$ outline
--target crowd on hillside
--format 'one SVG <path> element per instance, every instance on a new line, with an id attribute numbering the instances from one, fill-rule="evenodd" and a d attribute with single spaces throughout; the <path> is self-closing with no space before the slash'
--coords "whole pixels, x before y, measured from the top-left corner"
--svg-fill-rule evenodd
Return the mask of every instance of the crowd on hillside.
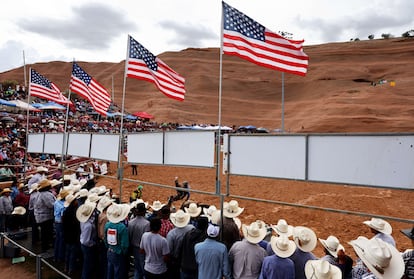
<path id="1" fill-rule="evenodd" d="M 372 234 L 363 234 L 350 241 L 357 258 L 352 258 L 335 235 L 330 235 L 326 239 L 318 238 L 312 228 L 299 225 L 294 227 L 284 219 L 278 219 L 276 225 L 269 225 L 259 220 L 249 224 L 242 224 L 239 218 L 244 210 L 235 199 L 225 203 L 221 212 L 215 205 L 199 203 L 188 199 L 178 210 L 173 206 L 174 198 L 164 203 L 156 199 L 150 204 L 142 199 L 144 190 L 141 184 L 138 194 L 128 203 L 120 203 L 106 186 L 89 184 L 82 171 L 63 176 L 59 179 L 47 179 L 47 169 L 39 165 L 34 176 L 18 185 L 17 191 L 7 188 L 2 190 L 0 200 L 0 212 L 1 230 L 12 232 L 26 225 L 32 227 L 32 240 L 35 245 L 38 241 L 43 252 L 53 248 L 55 264 L 60 264 L 69 276 L 74 276 L 78 270 L 83 278 L 127 278 L 129 269 L 133 269 L 135 278 L 197 278 L 201 279 L 242 278 L 315 278 L 414 278 L 414 250 L 399 253 L 392 235 L 392 227 L 386 220 L 375 218 L 364 221 L 361 227 L 365 226 Z M 324 248 L 324 255 L 318 257 L 312 252 L 318 244 Z M 414 228 L 403 232 L 414 242 Z"/>

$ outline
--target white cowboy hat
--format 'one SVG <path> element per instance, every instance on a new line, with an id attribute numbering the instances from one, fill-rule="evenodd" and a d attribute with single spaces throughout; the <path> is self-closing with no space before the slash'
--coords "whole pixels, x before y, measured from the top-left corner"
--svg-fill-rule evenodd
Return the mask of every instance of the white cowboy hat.
<path id="1" fill-rule="evenodd" d="M 295 252 L 296 248 L 294 241 L 290 240 L 289 239 L 286 235 L 282 235 L 278 237 L 276 236 L 272 236 L 271 239 L 271 247 L 275 254 L 278 256 L 282 258 L 287 258 L 289 257 Z"/>
<path id="2" fill-rule="evenodd" d="M 345 250 L 343 246 L 340 243 L 337 237 L 330 235 L 326 240 L 319 238 L 319 240 L 323 246 L 333 257 L 337 258 L 338 256 L 337 254 L 339 250 Z"/>
<path id="3" fill-rule="evenodd" d="M 60 181 L 56 179 L 54 179 L 50 181 L 52 187 L 54 187 L 63 183 L 63 182 Z"/>
<path id="4" fill-rule="evenodd" d="M 21 206 L 18 206 L 14 208 L 12 213 L 10 214 L 15 215 L 22 215 L 26 214 L 26 210 L 25 208 Z"/>
<path id="5" fill-rule="evenodd" d="M 107 217 L 110 222 L 114 223 L 118 223 L 126 219 L 130 211 L 130 208 L 128 204 L 119 204 L 113 203 L 112 205 L 108 207 L 107 212 Z"/>
<path id="6" fill-rule="evenodd" d="M 267 232 L 266 226 L 264 222 L 260 220 L 258 220 L 248 225 L 242 224 L 242 230 L 243 234 L 247 241 L 251 243 L 256 244 L 263 240 L 266 236 Z"/>
<path id="7" fill-rule="evenodd" d="M 37 173 L 42 172 L 48 172 L 48 169 L 42 166 L 38 166 L 36 169 L 36 171 Z"/>
<path id="8" fill-rule="evenodd" d="M 99 195 L 99 196 L 102 195 L 106 194 L 111 189 L 107 189 L 105 185 L 100 185 L 102 186 L 96 186 L 90 189 L 89 192 L 90 193 L 95 193 Z"/>
<path id="9" fill-rule="evenodd" d="M 322 260 L 308 260 L 305 265 L 305 270 L 304 268 L 306 278 L 309 279 L 341 279 L 342 277 L 342 273 L 338 266 L 331 265 L 328 261 Z"/>
<path id="10" fill-rule="evenodd" d="M 63 176 L 63 180 L 65 181 L 69 180 L 69 182 L 72 178 L 72 176 L 71 175 L 67 175 L 67 174 Z"/>
<path id="11" fill-rule="evenodd" d="M 99 196 L 95 193 L 91 193 L 93 194 L 88 194 L 87 199 L 88 202 L 96 203 L 100 200 L 101 196 Z"/>
<path id="12" fill-rule="evenodd" d="M 198 204 L 195 203 L 190 203 L 189 206 L 184 208 L 185 212 L 189 214 L 192 217 L 198 217 L 200 214 L 202 210 L 202 208 L 196 205 Z"/>
<path id="13" fill-rule="evenodd" d="M 289 225 L 288 224 L 285 219 L 279 219 L 277 223 L 277 225 L 272 225 L 272 229 L 279 235 L 284 235 L 288 236 L 288 237 L 292 235 L 293 231 L 293 226 Z"/>
<path id="14" fill-rule="evenodd" d="M 94 203 L 86 202 L 80 206 L 79 207 L 76 211 L 76 216 L 79 221 L 79 222 L 83 223 L 87 221 L 89 219 L 93 212 L 96 206 L 96 204 Z"/>
<path id="15" fill-rule="evenodd" d="M 68 196 L 71 192 L 64 189 L 61 189 L 57 197 L 57 200 L 61 200 L 66 198 L 66 196 Z"/>
<path id="16" fill-rule="evenodd" d="M 211 213 L 211 217 L 209 219 L 210 222 L 215 225 L 220 225 L 221 221 L 221 211 L 217 209 Z"/>
<path id="17" fill-rule="evenodd" d="M 111 205 L 112 205 L 113 201 L 113 200 L 106 196 L 104 196 L 98 201 L 97 206 L 98 211 L 103 212 L 104 209 Z"/>
<path id="18" fill-rule="evenodd" d="M 37 191 L 38 187 L 39 184 L 37 183 L 32 183 L 29 190 L 29 194 L 30 194 L 35 191 Z"/>
<path id="19" fill-rule="evenodd" d="M 70 204 L 76 199 L 76 195 L 72 194 L 68 194 L 65 199 L 64 206 L 65 207 L 69 207 Z"/>
<path id="20" fill-rule="evenodd" d="M 87 189 L 80 189 L 76 194 L 78 198 L 84 198 L 88 196 L 88 192 L 89 193 Z"/>
<path id="21" fill-rule="evenodd" d="M 217 210 L 216 206 L 212 205 L 211 205 L 207 208 L 203 208 L 203 214 L 204 212 L 203 216 L 207 217 L 209 221 L 211 221 L 212 213 Z"/>
<path id="22" fill-rule="evenodd" d="M 349 241 L 349 243 L 353 248 L 358 256 L 363 262 L 366 266 L 376 277 L 380 279 L 385 278 L 401 278 L 404 272 L 405 267 L 403 259 L 400 252 L 393 246 L 378 238 L 374 238 L 368 239 L 360 235 L 356 240 Z"/>
<path id="23" fill-rule="evenodd" d="M 240 208 L 238 203 L 236 200 L 232 200 L 229 202 L 224 202 L 223 207 L 223 215 L 226 217 L 231 218 L 239 216 L 244 210 L 244 208 Z"/>
<path id="24" fill-rule="evenodd" d="M 174 226 L 180 228 L 187 226 L 190 220 L 191 216 L 187 213 L 180 209 L 175 213 L 171 213 L 170 215 L 170 219 Z"/>
<path id="25" fill-rule="evenodd" d="M 317 243 L 317 237 L 313 230 L 309 228 L 302 226 L 295 226 L 293 230 L 293 239 L 297 247 L 301 250 L 305 252 L 310 252 L 316 247 Z"/>
<path id="26" fill-rule="evenodd" d="M 80 184 L 79 180 L 75 179 L 71 180 L 71 182 L 69 186 L 73 187 L 72 188 L 72 190 L 75 194 L 76 192 L 77 194 L 78 190 L 79 192 L 82 186 Z"/>
<path id="27" fill-rule="evenodd" d="M 153 201 L 153 204 L 150 206 L 153 211 L 158 211 L 166 204 L 162 204 L 159 200 Z"/>
<path id="28" fill-rule="evenodd" d="M 135 208 L 138 204 L 142 204 L 140 203 L 144 204 L 145 208 L 148 208 L 148 203 L 143 201 L 142 199 L 138 199 L 130 203 L 130 207 L 131 209 Z"/>
<path id="29" fill-rule="evenodd" d="M 362 223 L 377 231 L 382 233 L 390 235 L 392 232 L 392 228 L 390 224 L 386 221 L 382 219 L 378 218 L 371 218 L 371 220 L 365 221 Z"/>

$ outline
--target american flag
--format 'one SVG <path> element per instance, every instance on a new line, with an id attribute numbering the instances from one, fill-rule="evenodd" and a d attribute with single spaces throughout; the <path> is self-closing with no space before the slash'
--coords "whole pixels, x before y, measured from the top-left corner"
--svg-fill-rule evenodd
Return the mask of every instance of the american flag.
<path id="1" fill-rule="evenodd" d="M 66 105 L 67 104 L 72 104 L 70 100 L 69 100 L 62 94 L 60 90 L 56 85 L 40 74 L 33 69 L 30 69 L 30 73 L 29 92 L 30 95 L 36 97 L 49 100 L 57 103 Z"/>
<path id="2" fill-rule="evenodd" d="M 159 90 L 168 97 L 176 100 L 183 101 L 185 93 L 185 86 L 184 88 L 185 79 L 172 69 L 166 64 L 150 52 L 129 35 L 129 46 L 127 64 L 127 77 L 145 80 L 154 83 Z"/>
<path id="3" fill-rule="evenodd" d="M 290 73 L 302 76 L 306 75 L 309 57 L 303 51 L 302 45 L 304 41 L 299 41 L 287 39 L 273 32 L 244 14 L 222 1 L 223 7 L 223 53 L 238 56 L 244 59 L 261 66 L 276 70 Z"/>
<path id="4" fill-rule="evenodd" d="M 110 95 L 105 88 L 101 85 L 93 78 L 89 75 L 75 62 L 73 62 L 73 67 L 70 85 L 70 90 L 75 93 L 78 94 L 88 100 L 95 110 L 95 111 L 104 116 L 106 116 L 108 110 L 111 103 L 111 99 Z"/>

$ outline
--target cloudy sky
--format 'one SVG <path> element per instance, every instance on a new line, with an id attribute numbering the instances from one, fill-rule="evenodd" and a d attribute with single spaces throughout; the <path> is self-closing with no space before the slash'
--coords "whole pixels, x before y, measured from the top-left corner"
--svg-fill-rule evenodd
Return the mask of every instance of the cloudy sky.
<path id="1" fill-rule="evenodd" d="M 153 0 L 149 1 L 137 0 L 13 0 L 4 2 L 0 19 L 0 73 L 23 65 L 23 51 L 26 64 L 54 61 L 94 61 L 117 62 L 126 59 L 127 39 L 128 33 L 153 53 L 157 55 L 166 51 L 178 51 L 191 47 L 199 48 L 220 46 L 221 0 Z M 403 33 L 414 28 L 414 0 L 341 0 L 337 1 L 325 0 L 293 0 L 287 1 L 265 0 L 227 0 L 226 3 L 234 7 L 273 31 L 286 31 L 293 34 L 293 39 L 305 39 L 305 46 L 331 42 L 343 42 L 357 37 L 364 40 L 372 33 L 378 39 L 384 33 L 399 37 Z"/>

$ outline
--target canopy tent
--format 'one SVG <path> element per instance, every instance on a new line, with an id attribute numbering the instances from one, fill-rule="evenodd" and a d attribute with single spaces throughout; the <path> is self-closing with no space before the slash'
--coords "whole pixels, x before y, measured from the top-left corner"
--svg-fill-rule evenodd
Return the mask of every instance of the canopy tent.
<path id="1" fill-rule="evenodd" d="M 148 113 L 143 111 L 138 111 L 140 112 L 136 112 L 131 115 L 139 117 L 141 118 L 150 119 L 154 118 L 154 116 Z"/>
<path id="2" fill-rule="evenodd" d="M 65 106 L 58 104 L 54 102 L 48 102 L 46 103 L 38 103 L 32 104 L 32 106 L 41 110 L 48 110 L 46 109 L 55 110 L 65 110 L 66 108 Z"/>
<path id="3" fill-rule="evenodd" d="M 13 100 L 9 102 L 15 104 L 16 107 L 31 111 L 40 111 L 40 110 L 29 104 L 20 100 Z"/>
<path id="4" fill-rule="evenodd" d="M 10 106 L 12 107 L 16 107 L 16 104 L 6 100 L 2 99 L 0 99 L 0 105 Z"/>

